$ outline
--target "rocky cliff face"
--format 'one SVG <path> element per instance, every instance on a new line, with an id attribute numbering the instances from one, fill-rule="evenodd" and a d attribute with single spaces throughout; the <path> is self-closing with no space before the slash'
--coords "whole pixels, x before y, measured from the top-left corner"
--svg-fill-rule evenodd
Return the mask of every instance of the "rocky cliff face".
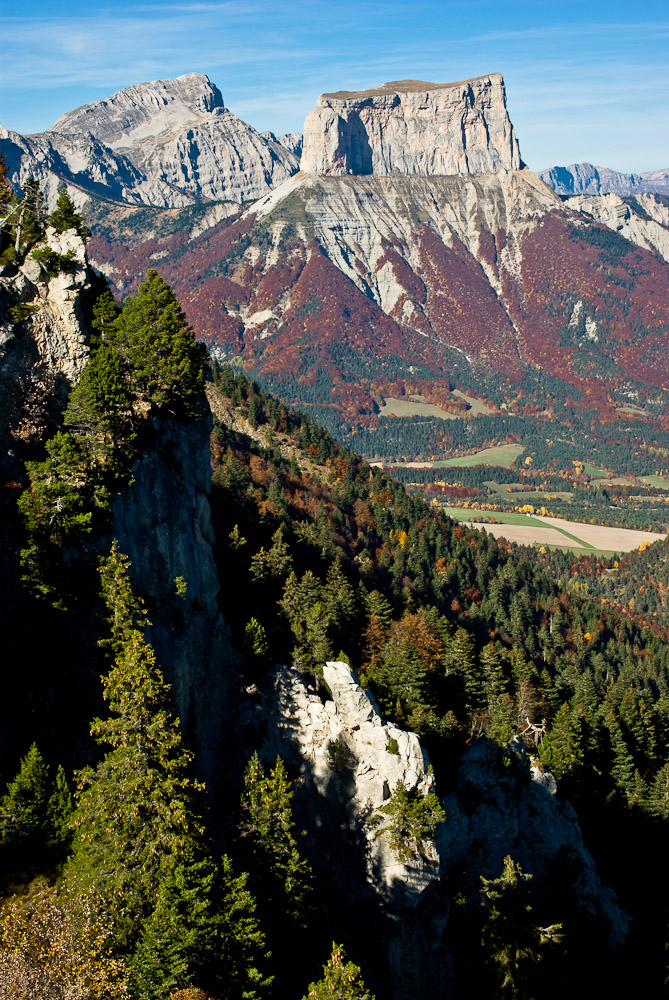
<path id="1" fill-rule="evenodd" d="M 585 847 L 576 814 L 570 804 L 557 799 L 555 778 L 528 760 L 522 741 L 516 739 L 513 767 L 499 768 L 497 749 L 488 740 L 478 740 L 463 755 L 458 772 L 457 789 L 443 799 L 448 821 L 437 830 L 437 842 L 442 865 L 447 875 L 457 872 L 476 872 L 479 877 L 496 878 L 501 873 L 505 856 L 509 855 L 536 879 L 559 878 L 560 866 L 577 906 L 588 920 L 608 929 L 609 943 L 614 949 L 625 940 L 629 927 L 629 918 L 619 906 L 613 891 L 602 883 L 591 855 Z"/>
<path id="2" fill-rule="evenodd" d="M 205 75 L 193 73 L 173 80 L 155 81 L 125 88 L 108 98 L 81 107 L 62 116 L 47 132 L 27 138 L 0 128 L 0 149 L 8 160 L 10 182 L 20 187 L 28 176 L 35 176 L 46 189 L 51 204 L 58 186 L 66 182 L 81 194 L 102 195 L 130 203 L 174 208 L 203 201 L 243 202 L 257 199 L 296 171 L 298 160 L 290 145 L 264 136 L 226 109 L 219 91 Z"/>
<path id="3" fill-rule="evenodd" d="M 454 84 L 435 84 L 418 81 L 396 81 L 375 90 L 320 95 L 317 108 L 308 113 L 305 124 L 303 152 L 300 169 L 306 173 L 339 176 L 350 174 L 361 175 L 417 174 L 428 175 L 497 173 L 503 170 L 519 170 L 522 164 L 517 140 L 507 112 L 503 79 L 498 73 Z"/>
<path id="4" fill-rule="evenodd" d="M 433 842 L 425 842 L 424 857 L 416 856 L 411 863 L 402 864 L 389 845 L 385 807 L 397 782 L 422 794 L 435 790 L 429 759 L 417 736 L 383 720 L 374 699 L 362 688 L 346 663 L 332 662 L 324 665 L 324 678 L 333 698 L 324 701 L 302 673 L 291 667 L 277 667 L 272 683 L 261 690 L 250 688 L 238 720 L 241 743 L 255 732 L 263 757 L 272 762 L 279 753 L 296 776 L 295 803 L 298 824 L 306 826 L 312 863 L 327 889 L 321 902 L 341 936 L 369 942 L 370 965 L 385 997 L 404 1000 L 418 996 L 450 996 L 450 957 L 438 943 L 448 915 L 448 906 L 439 894 L 440 865 Z"/>
<path id="5" fill-rule="evenodd" d="M 652 193 L 669 194 L 669 170 L 659 170 L 642 173 L 624 173 L 587 163 L 579 163 L 565 167 L 557 166 L 540 171 L 539 176 L 560 195 L 596 195 L 613 193 L 620 196 L 633 195 L 640 193 Z"/>
<path id="6" fill-rule="evenodd" d="M 60 255 L 71 254 L 71 261 L 66 271 L 50 278 L 39 263 L 29 256 L 18 270 L 7 267 L 0 271 L 0 435 L 2 441 L 1 467 L 10 467 L 16 446 L 24 447 L 42 436 L 53 409 L 58 409 L 71 385 L 77 380 L 88 358 L 88 333 L 82 316 L 82 297 L 91 286 L 84 243 L 73 229 L 61 234 L 50 228 L 46 233 L 46 244 Z"/>
<path id="7" fill-rule="evenodd" d="M 625 199 L 614 193 L 602 195 L 579 195 L 569 198 L 567 203 L 569 207 L 603 224 L 638 246 L 657 253 L 669 262 L 669 197 L 648 193 Z"/>
<path id="8" fill-rule="evenodd" d="M 230 726 L 231 701 L 230 686 L 235 674 L 235 657 L 230 646 L 228 632 L 216 604 L 219 585 L 212 550 L 214 540 L 209 499 L 211 472 L 209 451 L 210 415 L 192 424 L 165 418 L 155 424 L 153 439 L 133 469 L 133 483 L 115 500 L 110 534 L 132 561 L 131 575 L 139 593 L 146 601 L 152 626 L 147 632 L 172 691 L 182 728 L 194 750 L 199 772 L 214 797 L 219 791 L 222 761 L 229 751 L 226 741 Z M 186 581 L 185 595 L 177 596 L 176 579 Z"/>

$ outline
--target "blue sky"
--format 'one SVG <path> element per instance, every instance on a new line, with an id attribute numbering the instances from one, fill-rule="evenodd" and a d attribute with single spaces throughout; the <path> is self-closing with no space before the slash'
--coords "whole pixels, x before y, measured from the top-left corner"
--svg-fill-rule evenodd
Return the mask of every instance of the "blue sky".
<path id="1" fill-rule="evenodd" d="M 228 107 L 259 130 L 301 131 L 305 114 L 321 92 L 370 87 L 394 79 L 415 78 L 444 83 L 499 70 L 505 76 L 508 103 L 525 161 L 534 169 L 586 160 L 621 170 L 649 170 L 669 167 L 669 3 L 652 0 L 638 6 L 617 1 L 509 2 L 502 0 L 384 0 L 312 0 L 308 3 L 285 0 L 187 0 L 105 4 L 104 0 L 34 0 L 21 6 L 13 0 L 0 0 L 0 124 L 25 134 L 45 129 L 67 110 L 105 96 L 128 84 L 195 71 L 206 73 L 219 87 Z"/>

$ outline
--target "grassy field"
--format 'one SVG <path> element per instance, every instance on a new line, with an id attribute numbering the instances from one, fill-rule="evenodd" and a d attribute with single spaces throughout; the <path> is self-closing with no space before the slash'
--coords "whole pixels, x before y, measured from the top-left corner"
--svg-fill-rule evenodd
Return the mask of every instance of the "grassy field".
<path id="1" fill-rule="evenodd" d="M 446 420 L 461 419 L 455 414 L 449 413 L 432 404 L 409 399 L 400 399 L 392 397 L 385 397 L 384 406 L 379 408 L 379 416 L 393 417 L 428 416 Z"/>
<path id="2" fill-rule="evenodd" d="M 495 412 L 479 400 L 464 393 L 457 389 L 452 391 L 452 395 L 460 398 L 466 401 L 469 406 L 469 414 L 473 416 L 477 416 L 482 414 L 487 415 L 493 412 Z"/>
<path id="3" fill-rule="evenodd" d="M 573 493 L 568 491 L 557 492 L 553 490 L 534 490 L 532 491 L 523 491 L 522 496 L 514 496 L 514 501 L 525 500 L 544 500 L 548 492 L 552 497 L 569 500 L 573 497 Z M 509 493 L 509 486 L 520 492 L 522 484 L 518 483 L 499 483 L 495 481 L 484 481 L 483 485 L 487 487 L 497 494 L 504 496 L 508 499 Z"/>
<path id="4" fill-rule="evenodd" d="M 664 478 L 656 475 L 647 475 L 649 476 L 642 477 L 644 482 L 649 485 L 660 488 L 669 489 L 669 479 Z"/>
<path id="5" fill-rule="evenodd" d="M 599 477 L 604 477 L 607 475 L 604 471 L 597 468 L 587 463 L 586 462 L 583 466 L 584 471 L 590 476 Z"/>
<path id="6" fill-rule="evenodd" d="M 433 462 L 433 468 L 452 467 L 467 467 L 479 465 L 499 466 L 505 468 L 510 468 L 517 457 L 523 450 L 523 446 L 519 444 L 508 444 L 482 450 L 472 455 Z"/>

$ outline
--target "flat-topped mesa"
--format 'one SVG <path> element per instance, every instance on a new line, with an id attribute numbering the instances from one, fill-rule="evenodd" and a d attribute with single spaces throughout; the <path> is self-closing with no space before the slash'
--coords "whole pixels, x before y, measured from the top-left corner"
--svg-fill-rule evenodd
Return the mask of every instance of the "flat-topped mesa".
<path id="1" fill-rule="evenodd" d="M 306 173 L 335 176 L 369 174 L 381 175 L 400 174 L 440 175 L 459 174 L 488 174 L 520 169 L 523 165 L 516 136 L 507 112 L 504 82 L 500 73 L 455 83 L 439 84 L 410 80 L 388 83 L 379 88 L 360 92 L 342 92 L 320 95 L 317 107 L 307 114 L 304 132 L 304 143 L 300 169 Z"/>

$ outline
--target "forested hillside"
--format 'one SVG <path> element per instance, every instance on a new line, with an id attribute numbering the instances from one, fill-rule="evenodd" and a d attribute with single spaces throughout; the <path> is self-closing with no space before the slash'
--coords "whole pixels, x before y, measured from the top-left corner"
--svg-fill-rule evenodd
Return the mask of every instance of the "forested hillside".
<path id="1" fill-rule="evenodd" d="M 443 995 L 562 996 L 569 981 L 574 992 L 634 983 L 641 965 L 646 985 L 658 992 L 664 978 L 668 865 L 663 847 L 669 815 L 669 654 L 663 638 L 618 610 L 566 589 L 513 548 L 458 525 L 421 497 L 340 445 L 311 418 L 274 399 L 237 371 L 208 363 L 169 286 L 153 270 L 121 308 L 104 291 L 86 313 L 91 355 L 46 441 L 35 444 L 16 480 L 4 491 L 7 582 L 3 584 L 3 632 L 11 669 L 6 687 L 0 832 L 4 908 L 0 929 L 0 985 L 8 996 L 84 996 L 143 1000 L 366 995 L 413 995 L 406 964 L 385 947 L 390 939 L 428 943 L 442 974 Z M 319 704 L 333 704 L 322 670 L 332 660 L 347 661 L 386 719 L 421 736 L 435 790 L 425 795 L 401 784 L 387 791 L 384 834 L 397 863 L 416 869 L 453 833 L 448 821 L 461 809 L 472 819 L 484 787 L 463 779 L 463 762 L 475 750 L 483 782 L 500 790 L 509 817 L 522 814 L 498 858 L 462 831 L 458 866 L 440 868 L 413 915 L 389 897 L 364 897 L 377 914 L 368 927 L 337 900 L 337 867 L 310 817 L 304 774 L 280 757 L 266 758 L 262 736 L 243 720 L 257 692 L 268 694 L 290 663 Z M 144 493 L 147 562 L 174 512 L 165 510 L 160 475 L 188 482 L 175 431 L 195 449 L 209 445 L 213 470 L 210 501 L 200 496 L 191 518 L 204 553 L 211 505 L 220 614 L 228 625 L 186 677 L 174 652 L 215 617 L 197 580 L 167 573 L 142 592 L 142 565 L 132 564 L 111 529 L 125 523 L 118 511 L 150 473 Z M 225 712 L 234 747 L 211 762 L 213 743 L 202 735 L 222 696 L 205 698 L 215 673 L 226 673 Z M 330 746 L 332 796 L 344 800 L 360 778 L 343 745 Z M 547 848 L 543 821 L 573 830 L 571 842 Z M 416 979 L 414 996 L 434 996 L 434 984 Z M 597 878 L 588 851 L 632 923 Z M 533 793 L 544 810 L 534 820 L 526 804 Z M 361 831 L 337 832 L 361 851 Z M 397 738 L 384 751 L 399 756 Z"/>

